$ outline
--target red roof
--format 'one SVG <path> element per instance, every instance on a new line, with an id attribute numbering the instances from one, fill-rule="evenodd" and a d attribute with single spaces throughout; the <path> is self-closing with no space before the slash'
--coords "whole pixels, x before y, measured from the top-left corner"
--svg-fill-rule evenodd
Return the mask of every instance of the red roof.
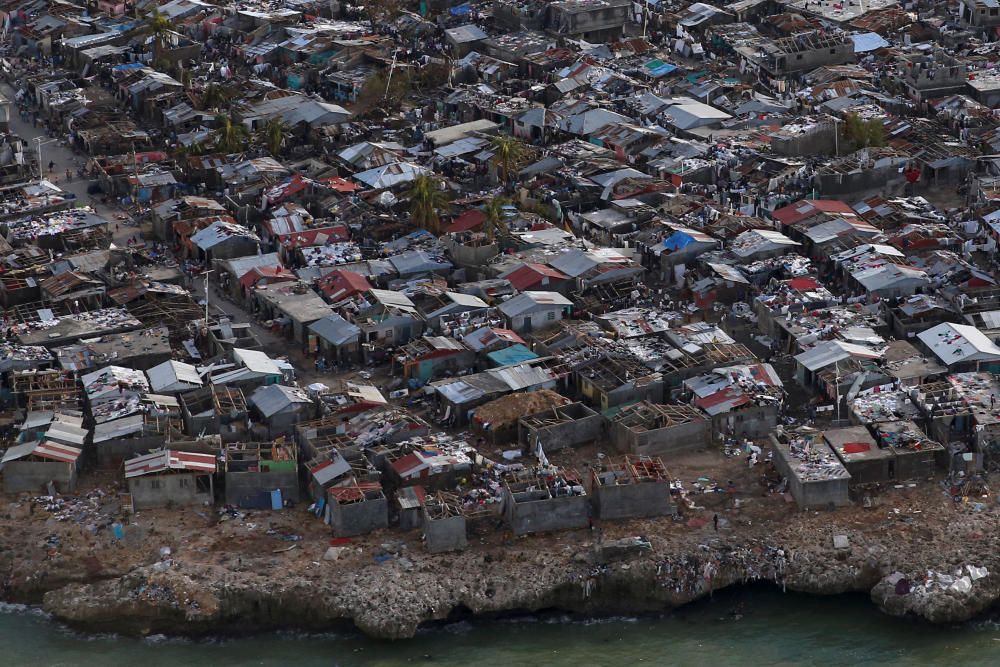
<path id="1" fill-rule="evenodd" d="M 482 210 L 473 208 L 465 211 L 459 215 L 453 218 L 450 224 L 446 229 L 446 233 L 452 233 L 472 230 L 481 226 L 486 220 L 486 215 Z"/>
<path id="2" fill-rule="evenodd" d="M 548 282 L 568 280 L 570 278 L 561 272 L 545 264 L 526 263 L 505 276 L 514 288 L 520 291 L 530 290 L 534 287 L 547 285 L 543 279 L 548 278 Z"/>
<path id="3" fill-rule="evenodd" d="M 750 403 L 750 398 L 730 385 L 721 390 L 712 394 L 693 400 L 694 405 L 712 414 L 712 408 L 725 404 L 729 404 L 728 410 Z"/>
<path id="4" fill-rule="evenodd" d="M 362 189 L 362 186 L 339 176 L 338 176 L 319 179 L 319 181 L 339 192 L 344 193 L 354 192 Z"/>
<path id="5" fill-rule="evenodd" d="M 125 461 L 125 477 L 129 478 L 151 473 L 158 473 L 173 470 L 183 470 L 212 473 L 216 472 L 216 457 L 212 454 L 188 452 L 173 450 L 163 450 L 158 452 L 137 457 Z"/>
<path id="6" fill-rule="evenodd" d="M 855 211 L 846 203 L 835 200 L 803 200 L 773 211 L 772 217 L 784 226 L 792 225 L 822 213 L 827 213 L 841 215 L 855 215 Z"/>
<path id="7" fill-rule="evenodd" d="M 357 481 L 349 486 L 333 487 L 328 490 L 328 495 L 340 503 L 359 501 L 364 499 L 364 491 L 381 491 L 381 483 L 373 481 Z"/>
<path id="8" fill-rule="evenodd" d="M 276 282 L 296 280 L 295 274 L 280 266 L 273 267 L 265 266 L 263 267 L 255 267 L 240 277 L 239 282 L 244 289 L 248 289 L 252 286 L 256 285 L 261 279 L 268 279 L 269 282 Z"/>
<path id="9" fill-rule="evenodd" d="M 819 286 L 818 282 L 812 278 L 794 278 L 787 281 L 788 286 L 797 290 L 813 290 L 818 288 Z"/>
<path id="10" fill-rule="evenodd" d="M 306 230 L 278 236 L 279 245 L 287 249 L 324 245 L 327 241 L 340 242 L 350 240 L 350 231 L 344 224 Z"/>
<path id="11" fill-rule="evenodd" d="M 325 275 L 319 280 L 318 284 L 323 294 L 332 300 L 339 301 L 352 296 L 372 289 L 371 285 L 365 277 L 355 272 L 344 270 L 333 270 Z"/>
<path id="12" fill-rule="evenodd" d="M 267 191 L 268 201 L 271 204 L 279 203 L 289 197 L 303 191 L 310 185 L 310 181 L 300 174 L 296 174 L 287 181 Z"/>

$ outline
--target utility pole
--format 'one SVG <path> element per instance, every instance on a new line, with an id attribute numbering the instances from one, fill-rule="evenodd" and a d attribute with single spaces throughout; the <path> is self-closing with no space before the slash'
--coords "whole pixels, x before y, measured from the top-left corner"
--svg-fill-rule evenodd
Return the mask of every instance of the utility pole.
<path id="1" fill-rule="evenodd" d="M 836 418 L 839 426 L 841 416 L 840 397 L 839 390 L 840 373 L 839 372 L 839 360 L 835 364 L 835 384 L 836 406 Z"/>
<path id="2" fill-rule="evenodd" d="M 204 286 L 205 308 L 205 319 L 206 333 L 209 326 L 209 274 L 214 273 L 214 270 L 206 270 L 204 273 Z"/>
<path id="3" fill-rule="evenodd" d="M 389 74 L 388 74 L 386 86 L 384 94 L 383 101 L 387 100 L 389 89 L 397 60 L 398 49 L 393 51 L 393 57 L 391 63 Z"/>
<path id="4" fill-rule="evenodd" d="M 55 139 L 44 140 L 43 136 L 38 136 L 33 139 L 36 143 L 37 154 L 39 173 L 39 181 L 44 180 L 44 166 L 42 160 L 42 153 L 41 146 L 52 143 L 57 140 Z"/>

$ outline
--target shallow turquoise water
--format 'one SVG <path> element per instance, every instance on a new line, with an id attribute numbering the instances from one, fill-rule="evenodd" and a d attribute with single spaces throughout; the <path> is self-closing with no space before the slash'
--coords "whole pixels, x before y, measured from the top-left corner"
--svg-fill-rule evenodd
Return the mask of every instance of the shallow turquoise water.
<path id="1" fill-rule="evenodd" d="M 352 631 L 308 636 L 285 633 L 238 639 L 195 641 L 160 638 L 137 640 L 106 636 L 90 637 L 70 633 L 37 614 L 20 612 L 0 613 L 0 637 L 4 638 L 0 666 L 92 667 L 126 665 L 130 667 L 259 665 L 264 666 L 333 667 L 419 665 L 452 666 L 531 665 L 624 667 L 638 663 L 660 665 L 800 665 L 821 666 L 878 664 L 889 665 L 944 665 L 955 667 L 1000 664 L 1000 625 L 989 619 L 948 627 L 936 627 L 882 616 L 862 597 L 821 598 L 784 594 L 770 589 L 742 589 L 661 617 L 580 620 L 561 615 L 545 615 L 514 620 L 461 622 L 423 631 L 413 640 L 392 643 L 371 641 Z"/>

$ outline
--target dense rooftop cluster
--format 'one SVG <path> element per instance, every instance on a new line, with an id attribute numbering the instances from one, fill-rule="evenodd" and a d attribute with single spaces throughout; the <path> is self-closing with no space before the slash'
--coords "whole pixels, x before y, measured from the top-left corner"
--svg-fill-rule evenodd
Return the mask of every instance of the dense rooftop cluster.
<path id="1" fill-rule="evenodd" d="M 785 476 L 782 485 L 804 508 L 848 504 L 848 486 L 981 470 L 1000 453 L 995 371 L 1000 371 L 1000 296 L 994 256 L 1000 232 L 1000 71 L 995 67 L 997 4 L 749 0 L 726 4 L 592 0 L 341 4 L 309 1 L 29 2 L 0 2 L 6 37 L 0 62 L 0 299 L 4 307 L 0 369 L 9 421 L 2 472 L 4 492 L 73 493 L 92 467 L 119 466 L 134 508 L 208 502 L 269 509 L 304 500 L 340 537 L 421 524 L 430 550 L 463 548 L 468 524 L 502 518 L 515 534 L 586 526 L 589 515 L 616 519 L 674 513 L 683 500 L 668 473 L 672 458 L 692 449 L 739 451 Z"/>

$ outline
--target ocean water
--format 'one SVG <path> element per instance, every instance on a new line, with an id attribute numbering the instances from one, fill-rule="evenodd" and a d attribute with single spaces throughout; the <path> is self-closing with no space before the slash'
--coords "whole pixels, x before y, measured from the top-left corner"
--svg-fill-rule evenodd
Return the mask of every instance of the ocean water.
<path id="1" fill-rule="evenodd" d="M 862 596 L 823 598 L 781 593 L 765 587 L 718 593 L 715 598 L 660 617 L 581 619 L 555 614 L 489 621 L 461 621 L 421 631 L 415 639 L 395 642 L 373 641 L 352 630 L 311 636 L 289 633 L 197 641 L 163 637 L 140 639 L 76 634 L 54 623 L 38 612 L 10 606 L 0 612 L 0 637 L 4 638 L 0 664 L 22 667 L 116 667 L 204 666 L 391 667 L 406 665 L 463 666 L 540 666 L 712 665 L 763 665 L 856 666 L 865 664 L 959 666 L 1000 665 L 1000 622 L 990 617 L 945 628 L 883 616 Z"/>

